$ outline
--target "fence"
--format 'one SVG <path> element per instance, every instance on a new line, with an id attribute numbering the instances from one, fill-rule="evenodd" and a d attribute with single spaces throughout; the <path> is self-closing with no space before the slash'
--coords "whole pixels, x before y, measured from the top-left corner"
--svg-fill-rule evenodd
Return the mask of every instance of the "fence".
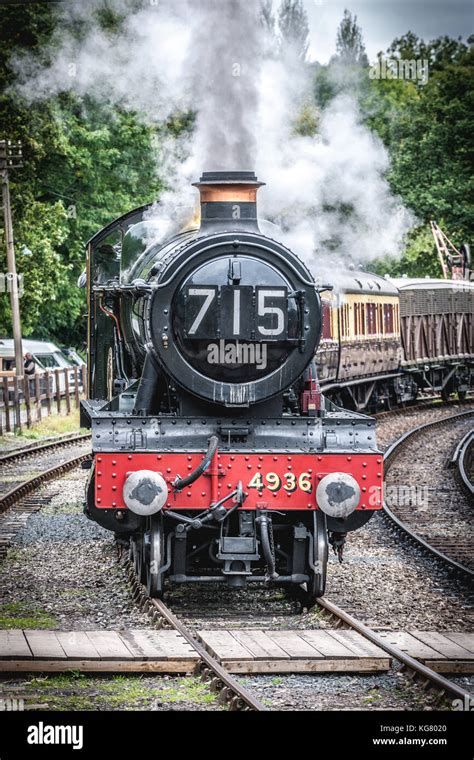
<path id="1" fill-rule="evenodd" d="M 23 425 L 30 429 L 35 422 L 41 421 L 43 415 L 50 415 L 54 407 L 60 414 L 63 399 L 65 403 L 66 414 L 70 413 L 73 407 L 79 408 L 81 396 L 85 390 L 87 381 L 86 366 L 83 365 L 35 373 L 33 377 L 17 377 L 14 372 L 0 372 L 0 436 L 6 432 L 21 431 Z"/>

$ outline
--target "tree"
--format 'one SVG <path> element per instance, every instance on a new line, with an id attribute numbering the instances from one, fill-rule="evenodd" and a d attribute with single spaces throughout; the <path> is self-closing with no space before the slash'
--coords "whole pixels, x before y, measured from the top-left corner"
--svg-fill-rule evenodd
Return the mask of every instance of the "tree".
<path id="1" fill-rule="evenodd" d="M 372 90 L 365 104 L 366 121 L 380 136 L 389 150 L 391 165 L 387 178 L 393 190 L 415 214 L 420 223 L 408 237 L 406 250 L 400 262 L 385 262 L 381 270 L 395 274 L 406 273 L 412 275 L 441 274 L 437 261 L 428 222 L 433 219 L 439 223 L 456 245 L 471 241 L 474 235 L 474 181 L 471 168 L 474 161 L 472 142 L 474 102 L 474 52 L 461 42 L 442 38 L 426 44 L 410 33 L 392 44 L 388 52 L 409 58 L 422 56 L 431 61 L 428 80 L 425 85 L 403 80 L 372 80 Z"/>
<path id="2" fill-rule="evenodd" d="M 361 29 L 357 23 L 357 15 L 352 16 L 349 10 L 345 9 L 343 18 L 337 31 L 336 44 L 337 55 L 341 63 L 347 65 L 355 65 L 364 67 L 368 66 L 368 59 L 365 50 Z"/>
<path id="3" fill-rule="evenodd" d="M 3 93 L 0 98 L 1 137 L 22 141 L 25 167 L 11 174 L 11 190 L 18 271 L 23 275 L 25 296 L 20 300 L 24 334 L 79 346 L 85 338 L 85 293 L 75 285 L 85 263 L 85 243 L 96 231 L 116 217 L 135 207 L 157 199 L 163 186 L 159 173 L 159 153 L 163 140 L 180 134 L 193 124 L 190 114 L 177 114 L 165 124 L 149 127 L 133 112 L 66 94 L 33 104 L 24 102 L 7 88 L 15 80 L 10 57 L 23 49 L 33 50 L 42 58 L 58 19 L 56 6 L 19 4 L 2 8 L 0 42 L 7 43 L 0 46 L 0 83 Z M 9 335 L 11 331 L 10 300 L 0 295 L 0 335 Z M 6 271 L 5 244 L 0 246 L 0 271 Z M 110 29 L 117 22 L 115 17 L 105 14 L 103 22 Z M 33 256 L 24 256 L 23 248 L 31 249 Z"/>
<path id="4" fill-rule="evenodd" d="M 459 38 L 456 40 L 446 36 L 443 36 L 427 43 L 417 37 L 411 30 L 401 37 L 394 40 L 387 51 L 390 56 L 405 60 L 427 61 L 430 74 L 443 69 L 446 65 L 461 62 L 469 47 Z"/>
<path id="5" fill-rule="evenodd" d="M 278 14 L 278 26 L 280 38 L 280 49 L 284 57 L 288 56 L 296 60 L 305 61 L 307 55 L 309 44 L 309 27 L 307 14 L 303 4 L 302 0 L 282 0 Z"/>

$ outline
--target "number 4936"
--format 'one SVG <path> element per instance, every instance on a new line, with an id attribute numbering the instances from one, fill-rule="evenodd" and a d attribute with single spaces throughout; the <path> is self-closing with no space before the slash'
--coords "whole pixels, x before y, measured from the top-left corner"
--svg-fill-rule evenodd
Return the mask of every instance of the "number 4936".
<path id="1" fill-rule="evenodd" d="M 269 472 L 264 475 L 258 471 L 252 478 L 248 484 L 247 488 L 254 488 L 261 491 L 265 488 L 273 492 L 279 491 L 282 487 L 286 492 L 293 492 L 299 489 L 310 494 L 312 490 L 312 481 L 310 473 L 304 472 L 298 476 L 292 472 L 287 472 L 281 478 L 277 473 Z"/>

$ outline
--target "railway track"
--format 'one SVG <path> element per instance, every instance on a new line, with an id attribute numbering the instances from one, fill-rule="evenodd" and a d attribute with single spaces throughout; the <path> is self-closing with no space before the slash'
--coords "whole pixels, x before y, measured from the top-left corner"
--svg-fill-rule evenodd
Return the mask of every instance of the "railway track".
<path id="1" fill-rule="evenodd" d="M 17 504 L 20 500 L 29 495 L 44 483 L 59 477 L 80 464 L 90 457 L 91 451 L 89 447 L 84 445 L 90 440 L 90 434 L 70 434 L 47 441 L 43 441 L 14 450 L 0 456 L 0 473 L 5 474 L 15 472 L 15 477 L 22 474 L 13 467 L 23 462 L 22 468 L 26 477 L 18 481 L 14 486 L 4 493 L 0 493 L 0 514 L 10 507 Z M 75 451 L 74 456 L 65 459 L 59 455 L 59 461 L 55 462 L 58 458 L 55 453 L 62 452 L 67 448 L 71 448 Z"/>
<path id="2" fill-rule="evenodd" d="M 471 499 L 474 495 L 474 430 L 470 430 L 458 444 L 452 457 L 451 464 L 457 468 L 456 473 L 460 481 L 462 487 Z"/>
<path id="3" fill-rule="evenodd" d="M 265 710 L 263 704 L 251 694 L 249 690 L 224 669 L 218 661 L 208 653 L 186 625 L 181 621 L 163 601 L 151 598 L 136 577 L 132 562 L 127 559 L 127 569 L 133 593 L 134 598 L 139 604 L 142 610 L 148 614 L 153 624 L 159 628 L 169 628 L 179 633 L 191 646 L 200 658 L 198 667 L 198 671 L 204 680 L 209 681 L 211 690 L 219 693 L 219 699 L 227 704 L 231 710 L 242 710 L 261 711 Z"/>
<path id="4" fill-rule="evenodd" d="M 48 501 L 33 493 L 44 483 L 60 477 L 77 466 L 90 457 L 90 449 L 68 458 L 21 482 L 0 497 L 0 514 L 10 509 L 9 514 L 4 516 L 0 526 L 0 561 L 15 534 L 25 523 L 31 513 L 40 509 Z M 149 604 L 165 622 L 166 626 L 175 630 L 188 641 L 199 656 L 199 672 L 204 680 L 208 681 L 211 690 L 219 693 L 219 699 L 227 704 L 231 710 L 246 710 L 259 711 L 266 708 L 242 685 L 237 682 L 213 657 L 209 655 L 165 605 L 158 600 L 149 600 Z M 9 453 L 0 457 L 0 465 L 5 464 L 11 465 L 26 458 L 33 459 L 35 455 L 53 452 L 89 441 L 91 436 L 80 434 L 33 445 Z"/>
<path id="5" fill-rule="evenodd" d="M 414 427 L 404 434 L 387 449 L 384 455 L 385 481 L 387 490 L 393 487 L 387 476 L 395 471 L 396 483 L 394 487 L 400 491 L 400 487 L 412 489 L 426 488 L 426 494 L 420 499 L 417 490 L 404 491 L 401 496 L 385 500 L 383 515 L 400 537 L 412 543 L 445 565 L 448 569 L 471 579 L 474 575 L 472 567 L 473 543 L 471 535 L 472 507 L 461 492 L 450 470 L 446 465 L 446 447 L 452 446 L 464 432 L 463 427 L 470 426 L 474 413 L 472 409 Z M 424 462 L 430 469 L 429 474 L 423 473 L 415 466 L 419 461 L 418 453 L 422 444 L 425 452 Z M 441 430 L 443 434 L 443 448 L 439 444 Z M 437 503 L 439 507 L 434 513 L 433 505 Z"/>
<path id="6" fill-rule="evenodd" d="M 202 645 L 196 636 L 195 630 L 203 623 L 201 619 L 192 621 L 191 625 L 181 619 L 183 612 L 179 615 L 161 600 L 150 598 L 145 588 L 136 577 L 133 563 L 127 559 L 127 568 L 134 598 L 142 610 L 148 614 L 153 625 L 157 627 L 168 627 L 180 633 L 198 653 L 202 659 L 200 670 L 204 677 L 211 681 L 211 687 L 222 694 L 222 699 L 228 701 L 233 709 L 263 710 L 268 708 L 255 699 L 250 690 L 246 689 L 243 695 L 238 693 L 242 687 Z M 323 597 L 317 601 L 317 609 L 331 624 L 334 628 L 352 630 L 363 636 L 365 640 L 385 651 L 389 657 L 398 662 L 403 670 L 415 681 L 419 680 L 421 688 L 436 690 L 438 700 L 449 697 L 460 700 L 466 705 L 473 696 L 461 686 L 445 677 L 400 649 L 332 602 Z M 256 622 L 254 616 L 239 618 L 239 625 L 253 630 Z M 206 616 L 206 626 L 212 626 L 212 617 Z M 193 614 L 188 607 L 184 614 Z M 238 664 L 234 662 L 233 667 L 238 670 Z M 267 619 L 267 628 L 271 621 Z M 307 673 L 313 673 L 310 668 Z M 219 629 L 220 619 L 217 623 Z"/>
<path id="7" fill-rule="evenodd" d="M 435 688 L 442 695 L 447 695 L 461 700 L 467 705 L 473 696 L 457 684 L 451 681 L 411 656 L 399 648 L 388 642 L 377 633 L 369 628 L 329 600 L 322 598 L 318 602 L 318 606 L 327 615 L 331 616 L 340 622 L 340 626 L 346 626 L 360 633 L 368 640 L 388 653 L 392 658 L 396 660 L 415 677 L 420 678 L 425 685 Z"/>
<path id="8" fill-rule="evenodd" d="M 14 448 L 4 454 L 0 454 L 0 465 L 22 460 L 23 458 L 34 455 L 40 452 L 57 450 L 58 449 L 69 446 L 74 443 L 85 441 L 91 439 L 91 433 L 78 433 L 74 432 L 48 438 L 26 444 L 20 447 Z"/>

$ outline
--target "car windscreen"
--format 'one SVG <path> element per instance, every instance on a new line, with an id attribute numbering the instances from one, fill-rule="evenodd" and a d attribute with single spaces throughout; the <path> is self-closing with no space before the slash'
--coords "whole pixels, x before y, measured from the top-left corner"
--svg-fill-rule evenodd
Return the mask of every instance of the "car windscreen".
<path id="1" fill-rule="evenodd" d="M 49 354 L 34 354 L 35 361 L 41 366 L 45 369 L 54 369 L 69 366 L 60 354 L 54 353 Z"/>

